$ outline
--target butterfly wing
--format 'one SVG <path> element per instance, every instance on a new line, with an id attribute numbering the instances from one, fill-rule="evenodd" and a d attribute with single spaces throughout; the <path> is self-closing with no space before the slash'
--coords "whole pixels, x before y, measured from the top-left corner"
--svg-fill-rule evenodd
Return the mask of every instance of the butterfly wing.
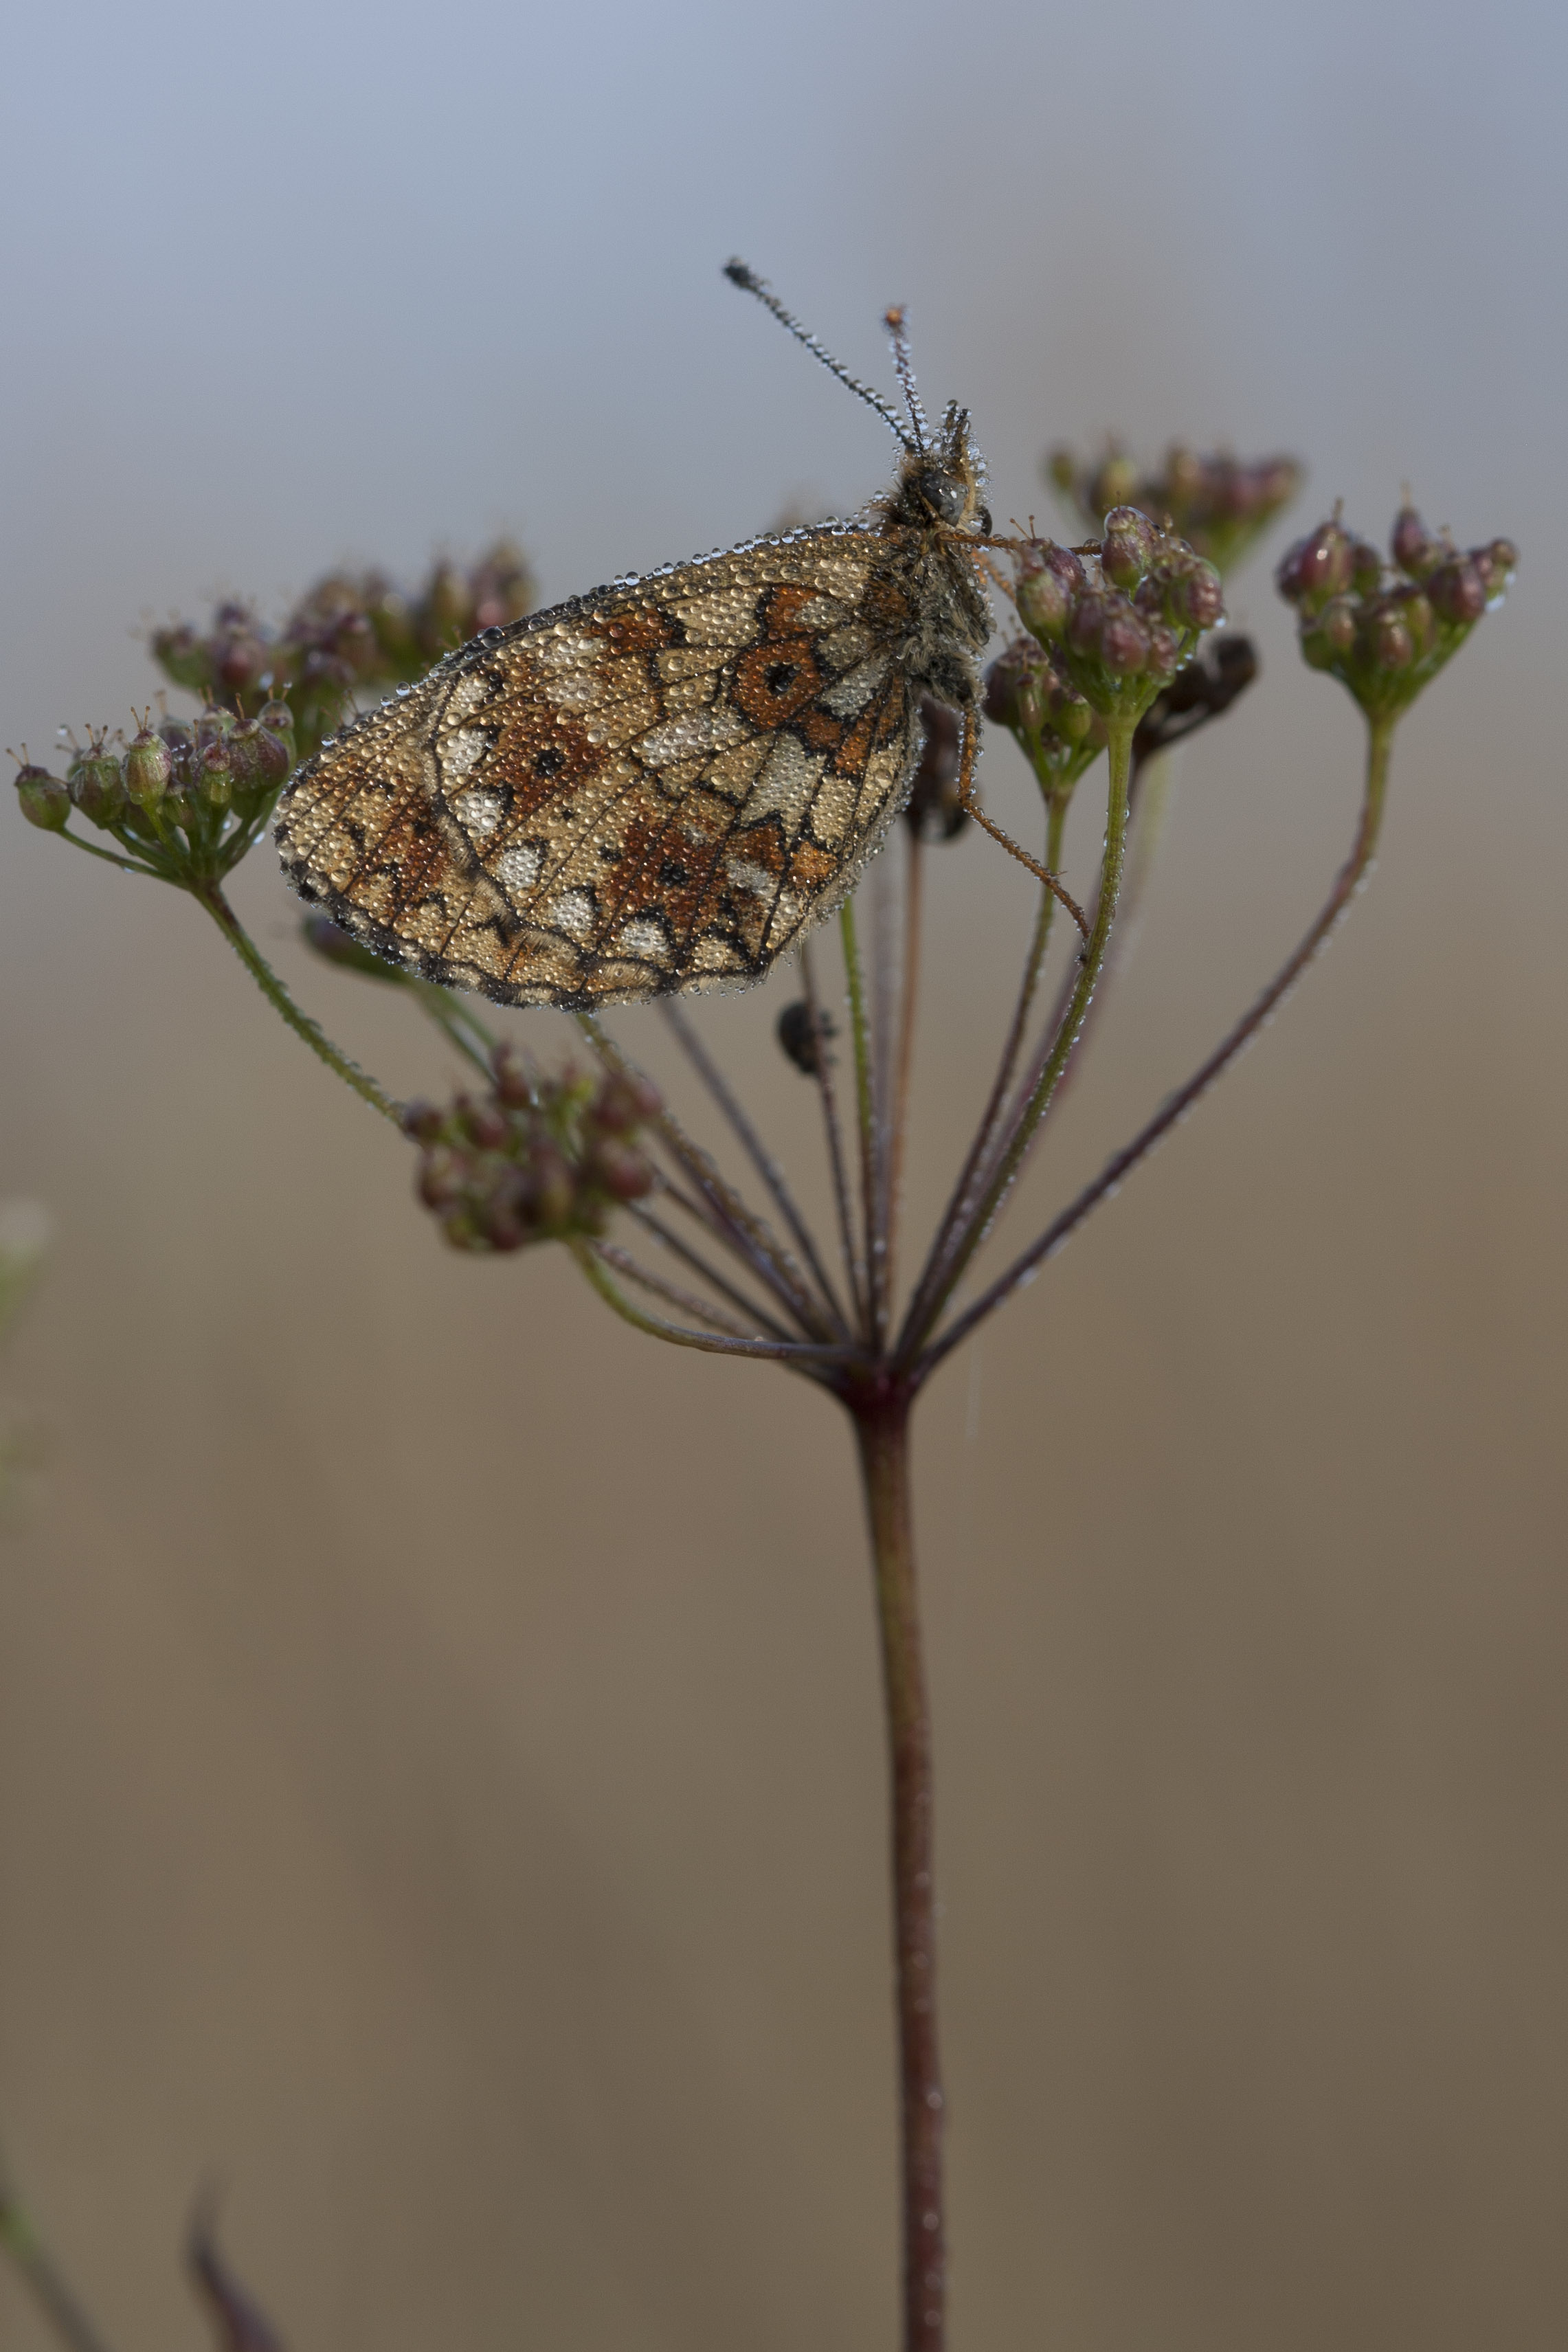
<path id="1" fill-rule="evenodd" d="M 911 618 L 880 533 L 827 527 L 756 544 L 587 596 L 472 641 L 413 689 L 352 725 L 294 779 L 279 809 L 278 840 L 293 885 L 378 952 L 440 981 L 510 1003 L 586 1007 L 755 979 L 844 893 L 900 807 L 919 744 L 915 694 L 895 655 Z"/>

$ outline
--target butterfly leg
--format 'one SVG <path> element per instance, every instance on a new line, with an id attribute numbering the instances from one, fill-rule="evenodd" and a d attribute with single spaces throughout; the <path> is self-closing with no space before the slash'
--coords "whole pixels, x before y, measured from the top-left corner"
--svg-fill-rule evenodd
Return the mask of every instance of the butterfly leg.
<path id="1" fill-rule="evenodd" d="M 1059 879 L 986 815 L 974 796 L 973 784 L 979 741 L 978 721 L 972 705 L 963 708 L 959 792 L 960 805 L 995 840 L 1031 872 L 1066 909 L 1087 941 L 1090 927 L 1084 912 Z"/>

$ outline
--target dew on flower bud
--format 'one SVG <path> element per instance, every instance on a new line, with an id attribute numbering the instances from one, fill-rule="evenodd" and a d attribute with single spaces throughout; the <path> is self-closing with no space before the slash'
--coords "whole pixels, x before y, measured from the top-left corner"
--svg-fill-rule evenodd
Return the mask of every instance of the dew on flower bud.
<path id="1" fill-rule="evenodd" d="M 1328 520 L 1291 548 L 1280 564 L 1277 577 L 1280 593 L 1310 609 L 1349 589 L 1352 579 L 1352 544 L 1348 535 L 1335 520 Z"/>
<path id="2" fill-rule="evenodd" d="M 124 792 L 142 809 L 154 809 L 164 797 L 172 775 L 174 748 L 190 743 L 189 730 L 176 728 L 176 722 L 167 722 L 157 733 L 144 726 L 138 730 L 127 750 L 124 761 Z"/>
<path id="3" fill-rule="evenodd" d="M 1101 570 L 1108 580 L 1122 591 L 1135 588 L 1143 576 L 1156 536 L 1155 528 L 1149 519 L 1131 505 L 1118 505 L 1106 513 L 1100 556 Z"/>
<path id="4" fill-rule="evenodd" d="M 214 809 L 226 809 L 232 802 L 235 780 L 227 744 L 220 740 L 206 744 L 200 753 L 197 768 L 197 786 L 203 800 Z"/>
<path id="5" fill-rule="evenodd" d="M 1037 551 L 1042 560 L 1031 563 L 1027 557 L 1016 588 L 1016 606 L 1025 626 L 1037 637 L 1049 639 L 1059 636 L 1068 619 L 1074 597 L 1082 592 L 1085 578 L 1080 562 L 1070 551 L 1049 545 Z"/>
<path id="6" fill-rule="evenodd" d="M 1151 630 L 1124 598 L 1106 599 L 1099 631 L 1099 653 L 1107 669 L 1118 676 L 1130 677 L 1148 667 L 1152 648 Z"/>

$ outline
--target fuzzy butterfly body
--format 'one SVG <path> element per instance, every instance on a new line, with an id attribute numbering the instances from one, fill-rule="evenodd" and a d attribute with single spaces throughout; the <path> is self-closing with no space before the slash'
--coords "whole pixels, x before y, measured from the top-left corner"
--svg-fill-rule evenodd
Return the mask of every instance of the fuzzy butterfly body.
<path id="1" fill-rule="evenodd" d="M 920 695 L 973 708 L 976 657 L 991 627 L 972 537 L 984 518 L 964 421 L 955 411 L 939 453 L 910 444 L 893 490 L 858 524 L 831 524 L 772 538 L 605 589 L 479 636 L 446 658 L 422 683 L 350 725 L 297 774 L 279 807 L 277 839 L 293 887 L 371 949 L 432 979 L 511 1003 L 586 1008 L 755 980 L 846 892 L 903 804 L 920 750 Z"/>

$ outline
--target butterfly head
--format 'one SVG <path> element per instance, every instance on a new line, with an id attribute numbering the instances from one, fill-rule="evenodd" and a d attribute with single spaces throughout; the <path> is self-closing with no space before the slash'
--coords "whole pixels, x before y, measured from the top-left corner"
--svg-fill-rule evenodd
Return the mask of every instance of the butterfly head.
<path id="1" fill-rule="evenodd" d="M 890 505 L 890 519 L 902 525 L 990 536 L 993 518 L 984 501 L 984 467 L 970 436 L 968 413 L 953 404 L 949 407 L 942 433 L 930 446 L 922 441 L 907 450 Z"/>

